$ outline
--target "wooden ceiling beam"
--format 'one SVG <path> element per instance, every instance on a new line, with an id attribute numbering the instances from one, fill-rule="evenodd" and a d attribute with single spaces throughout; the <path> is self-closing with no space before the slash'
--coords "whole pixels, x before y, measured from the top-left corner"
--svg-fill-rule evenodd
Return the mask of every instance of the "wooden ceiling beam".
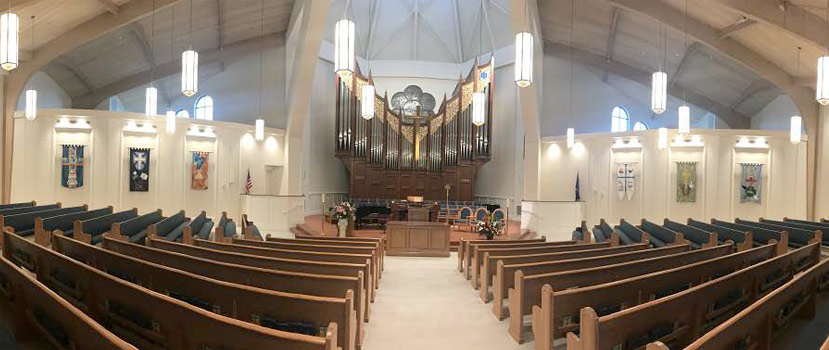
<path id="1" fill-rule="evenodd" d="M 73 75 L 76 79 L 82 83 L 88 92 L 94 91 L 94 87 L 90 80 L 77 66 L 68 56 L 61 56 L 61 58 L 57 59 L 56 62 L 59 65 L 63 67 Z"/>
<path id="2" fill-rule="evenodd" d="M 99 3 L 105 7 L 107 11 L 114 15 L 118 15 L 120 10 L 119 5 L 114 2 L 111 0 L 98 0 Z"/>
<path id="3" fill-rule="evenodd" d="M 142 51 L 151 68 L 154 69 L 156 66 L 155 58 L 153 53 L 153 49 L 151 44 L 147 38 L 143 28 L 138 22 L 134 22 L 131 26 L 132 32 L 136 40 L 142 48 Z"/>
<path id="4" fill-rule="evenodd" d="M 824 18 L 788 1 L 784 2 L 784 6 L 777 0 L 704 0 L 704 2 L 715 2 L 726 6 L 742 14 L 752 20 L 773 26 L 779 29 L 819 47 L 829 47 L 829 22 Z"/>
<path id="5" fill-rule="evenodd" d="M 771 88 L 771 86 L 768 82 L 763 79 L 761 79 L 753 82 L 741 92 L 741 93 L 732 103 L 729 107 L 732 110 L 736 110 L 746 101 L 757 93 L 766 89 Z"/>
<path id="6" fill-rule="evenodd" d="M 258 36 L 254 38 L 226 45 L 223 49 L 215 49 L 210 51 L 200 52 L 199 57 L 200 65 L 208 65 L 213 63 L 231 61 L 247 54 L 284 45 L 285 41 L 284 33 L 267 35 L 263 38 Z M 129 76 L 83 95 L 73 98 L 73 108 L 93 108 L 105 99 L 118 94 L 149 83 L 151 71 L 147 70 Z M 155 78 L 160 79 L 181 73 L 181 63 L 178 59 L 156 66 Z"/>
<path id="7" fill-rule="evenodd" d="M 727 38 L 732 35 L 757 23 L 758 22 L 754 20 L 746 17 L 740 17 L 736 22 L 720 30 L 718 35 L 719 39 L 723 39 Z"/>
<path id="8" fill-rule="evenodd" d="M 677 80 L 679 76 L 684 70 L 687 64 L 688 59 L 690 55 L 691 55 L 696 51 L 700 44 L 698 42 L 694 42 L 687 46 L 679 63 L 674 73 L 670 77 L 669 87 L 673 87 Z"/>

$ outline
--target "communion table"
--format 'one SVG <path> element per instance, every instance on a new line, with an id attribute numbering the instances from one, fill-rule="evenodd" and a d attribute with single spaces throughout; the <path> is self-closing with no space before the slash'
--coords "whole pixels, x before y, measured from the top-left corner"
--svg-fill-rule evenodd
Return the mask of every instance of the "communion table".
<path id="1" fill-rule="evenodd" d="M 392 256 L 446 257 L 450 256 L 450 250 L 449 237 L 450 227 L 446 223 L 442 223 L 423 221 L 389 221 L 386 226 L 386 235 L 387 243 L 386 254 Z"/>

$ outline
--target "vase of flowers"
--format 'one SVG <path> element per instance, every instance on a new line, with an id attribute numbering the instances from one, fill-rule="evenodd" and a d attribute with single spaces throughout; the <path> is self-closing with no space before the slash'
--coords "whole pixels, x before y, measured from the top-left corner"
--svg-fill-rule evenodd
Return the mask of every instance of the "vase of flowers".
<path id="1" fill-rule="evenodd" d="M 350 220 L 353 219 L 356 211 L 354 207 L 350 203 L 346 202 L 342 202 L 334 208 L 334 217 L 337 221 L 339 236 L 345 238 L 348 225 Z"/>
<path id="2" fill-rule="evenodd" d="M 479 235 L 484 237 L 488 240 L 492 240 L 497 236 L 502 234 L 503 228 L 503 224 L 501 221 L 497 221 L 492 218 L 491 215 L 487 215 L 487 217 L 483 220 L 478 222 L 476 227 L 476 231 Z"/>

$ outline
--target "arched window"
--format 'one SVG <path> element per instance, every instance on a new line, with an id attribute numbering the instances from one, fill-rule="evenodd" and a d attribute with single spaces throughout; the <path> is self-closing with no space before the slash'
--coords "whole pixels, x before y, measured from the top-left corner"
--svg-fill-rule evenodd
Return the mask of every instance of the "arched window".
<path id="1" fill-rule="evenodd" d="M 629 123 L 630 119 L 629 115 L 627 111 L 621 107 L 618 106 L 613 108 L 612 113 L 612 121 L 611 132 L 625 132 L 629 130 Z"/>
<path id="2" fill-rule="evenodd" d="M 648 126 L 644 122 L 638 121 L 634 124 L 633 129 L 635 131 L 643 131 L 648 130 Z"/>
<path id="3" fill-rule="evenodd" d="M 190 118 L 189 112 L 187 110 L 183 109 L 179 109 L 176 113 L 176 117 L 181 118 Z"/>
<path id="4" fill-rule="evenodd" d="M 214 103 L 212 98 L 208 95 L 204 95 L 197 99 L 195 106 L 195 119 L 208 120 L 213 120 L 213 111 Z"/>

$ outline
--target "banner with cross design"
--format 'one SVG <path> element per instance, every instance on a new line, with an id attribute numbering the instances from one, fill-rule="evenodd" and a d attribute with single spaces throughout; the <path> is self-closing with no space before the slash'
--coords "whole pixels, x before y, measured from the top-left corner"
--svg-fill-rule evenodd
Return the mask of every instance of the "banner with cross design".
<path id="1" fill-rule="evenodd" d="M 762 198 L 762 164 L 750 163 L 741 163 L 741 182 L 740 187 L 741 194 L 740 196 L 741 202 L 753 202 L 760 203 Z"/>
<path id="2" fill-rule="evenodd" d="M 628 199 L 626 200 L 631 200 L 634 194 L 635 187 L 636 165 L 638 163 L 632 162 L 618 162 L 616 165 L 616 171 L 617 193 L 620 200 Z"/>

